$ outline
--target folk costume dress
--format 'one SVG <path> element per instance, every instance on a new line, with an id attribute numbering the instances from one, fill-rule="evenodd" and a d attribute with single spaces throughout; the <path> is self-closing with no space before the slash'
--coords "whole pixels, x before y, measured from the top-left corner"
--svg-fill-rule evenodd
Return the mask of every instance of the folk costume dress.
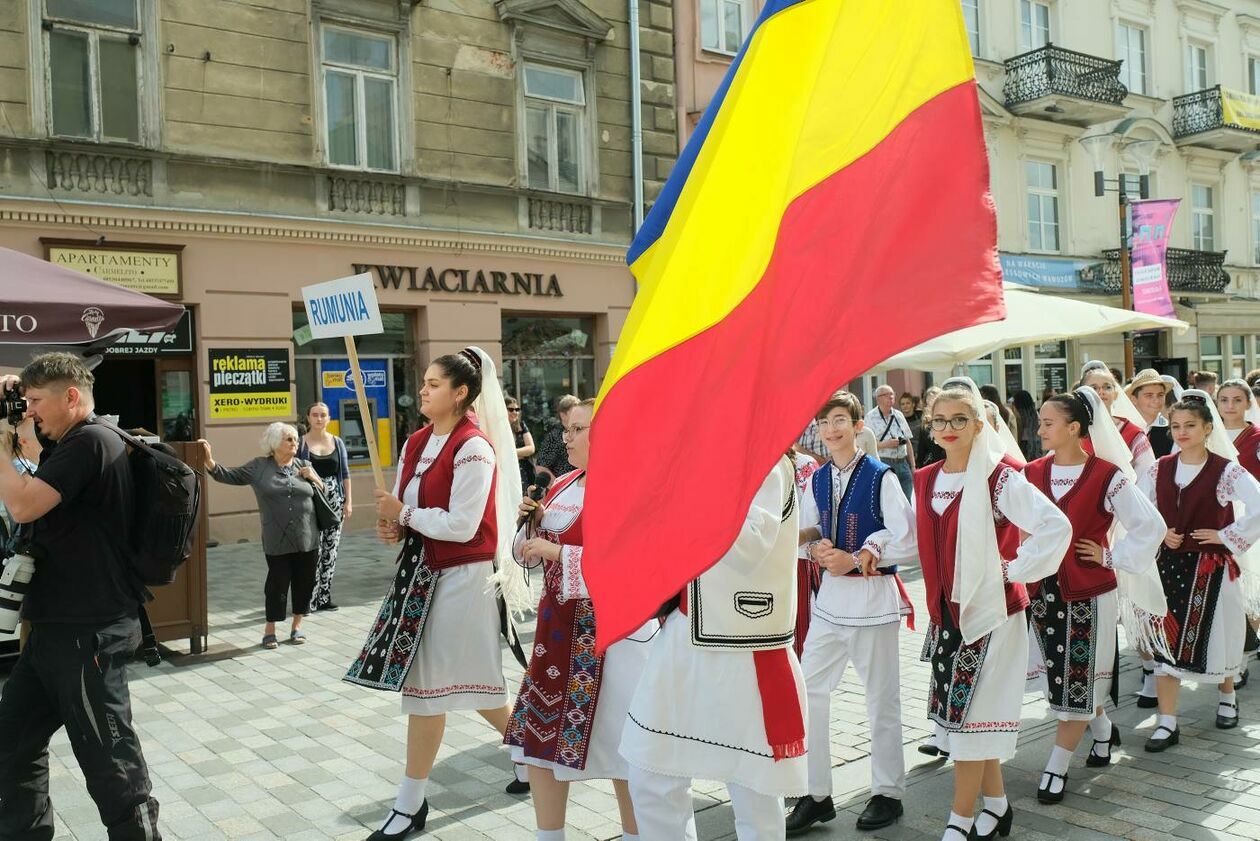
<path id="1" fill-rule="evenodd" d="M 955 591 L 969 586 L 961 575 L 956 579 L 960 530 L 965 525 L 964 488 L 966 473 L 946 473 L 942 461 L 916 472 L 918 548 L 931 620 L 920 659 L 931 664 L 928 716 L 937 726 L 937 746 L 958 762 L 1014 757 L 1030 645 L 1024 609 L 1030 604 L 1024 582 L 1041 580 L 1056 570 L 1070 542 L 1071 526 L 1064 514 L 1008 463 L 996 463 L 988 477 L 989 504 L 981 510 L 986 523 L 971 524 L 968 528 L 992 528 L 1003 555 L 991 562 L 1002 567 L 996 587 L 977 597 L 993 601 L 976 607 L 1001 617 L 993 630 L 966 642 L 961 624 L 963 608 Z M 1029 535 L 1007 561 L 1016 531 Z"/>
<path id="2" fill-rule="evenodd" d="M 1055 465 L 1052 455 L 1033 461 L 1024 469 L 1028 480 L 1063 511 L 1073 526 L 1071 545 L 1054 573 L 1027 587 L 1031 601 L 1030 626 L 1032 636 L 1029 679 L 1045 694 L 1050 707 L 1058 720 L 1091 720 L 1107 696 L 1117 703 L 1118 632 L 1120 616 L 1117 569 L 1137 575 L 1147 570 L 1154 561 L 1166 530 L 1158 511 L 1116 465 L 1091 455 L 1083 465 Z M 1080 561 L 1074 545 L 1087 538 L 1104 546 L 1104 561 L 1101 566 Z M 1124 528 L 1124 535 L 1111 543 L 1109 536 L 1116 521 Z"/>
<path id="3" fill-rule="evenodd" d="M 1165 456 L 1144 476 L 1141 487 L 1158 509 L 1169 527 L 1186 536 L 1179 549 L 1161 548 L 1157 563 L 1170 611 L 1164 627 L 1175 659 L 1156 653 L 1157 674 L 1174 676 L 1182 680 L 1216 683 L 1238 674 L 1242 664 L 1245 635 L 1245 602 L 1237 559 L 1260 539 L 1260 483 L 1237 462 L 1209 451 L 1204 464 L 1183 464 L 1180 454 Z M 1196 529 L 1218 529 L 1224 544 L 1198 544 L 1190 535 Z M 1235 518 L 1234 502 L 1243 503 L 1245 514 Z"/>
<path id="4" fill-rule="evenodd" d="M 434 435 L 431 424 L 413 434 L 402 449 L 394 492 L 404 503 L 399 519 L 406 529 L 393 586 L 384 599 L 364 646 L 344 679 L 366 687 L 401 692 L 404 714 L 430 716 L 457 710 L 495 709 L 507 703 L 499 636 L 500 622 L 495 596 L 490 587 L 497 544 L 495 455 L 489 441 L 467 415 L 446 435 Z"/>
<path id="5" fill-rule="evenodd" d="M 543 502 L 544 512 L 536 535 L 561 546 L 560 560 L 543 564 L 543 587 L 532 654 L 510 717 L 505 738 L 514 762 L 550 769 L 558 780 L 627 779 L 629 769 L 618 748 L 630 701 L 647 660 L 651 640 L 660 626 L 653 618 L 632 635 L 612 645 L 603 657 L 595 654 L 596 621 L 593 606 L 582 575 L 582 517 L 585 489 L 579 482 L 586 472 L 578 469 L 560 478 Z M 518 531 L 513 553 L 521 563 L 527 527 Z"/>
<path id="6" fill-rule="evenodd" d="M 865 577 L 857 567 L 841 575 L 823 571 L 801 663 L 806 685 L 809 718 L 807 723 L 809 794 L 818 799 L 831 794 L 830 699 L 851 661 L 862 681 L 871 733 L 872 794 L 901 799 L 906 789 L 902 735 L 899 657 L 899 623 L 904 616 L 913 630 L 913 608 L 898 573 L 898 564 L 917 555 L 914 511 L 890 467 L 860 452 L 842 468 L 830 460 L 813 474 L 801 509 L 801 530 L 815 528 L 836 547 L 856 556 L 864 548 L 878 558 L 880 575 Z"/>
<path id="7" fill-rule="evenodd" d="M 620 751 L 631 766 L 630 786 L 641 836 L 664 841 L 695 838 L 688 789 L 692 777 L 720 781 L 728 785 L 740 838 L 782 838 L 784 832 L 783 795 L 802 795 L 806 789 L 804 684 L 792 644 L 796 615 L 795 605 L 798 516 L 792 466 L 784 457 L 760 485 L 735 543 L 717 563 L 684 589 L 679 610 L 670 613 L 654 643 L 624 726 Z"/>

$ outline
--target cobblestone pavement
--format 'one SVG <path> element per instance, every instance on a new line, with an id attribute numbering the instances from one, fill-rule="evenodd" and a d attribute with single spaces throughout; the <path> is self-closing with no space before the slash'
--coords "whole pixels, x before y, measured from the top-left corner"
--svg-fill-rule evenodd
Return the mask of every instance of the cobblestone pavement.
<path id="1" fill-rule="evenodd" d="M 263 556 L 257 543 L 225 546 L 210 550 L 210 651 L 198 656 L 175 653 L 155 670 L 136 664 L 131 683 L 137 722 L 161 807 L 161 826 L 167 839 L 364 839 L 392 803 L 402 766 L 405 723 L 395 695 L 357 688 L 339 680 L 361 642 L 392 569 L 392 554 L 366 534 L 354 534 L 344 540 L 334 591 L 340 612 L 317 614 L 307 620 L 308 645 L 261 650 Z M 1124 663 L 1122 707 L 1114 716 L 1125 740 L 1112 767 L 1099 774 L 1083 766 L 1084 747 L 1071 767 L 1068 801 L 1055 807 L 1035 804 L 1036 778 L 1049 752 L 1053 729 L 1043 701 L 1028 695 L 1018 758 L 1007 766 L 1006 779 L 1016 813 L 1015 837 L 1032 841 L 1113 839 L 1260 839 L 1260 688 L 1240 691 L 1243 725 L 1232 731 L 1214 730 L 1215 689 L 1209 686 L 1183 693 L 1182 743 L 1156 759 L 1140 750 L 1154 719 L 1133 704 L 1137 664 L 1129 658 Z M 529 801 L 504 794 L 511 766 L 488 726 L 477 715 L 450 715 L 446 737 L 430 787 L 429 839 L 533 840 L 533 813 Z M 926 619 L 920 611 L 919 633 L 902 630 L 901 659 L 907 766 L 911 769 L 905 816 L 894 828 L 864 837 L 913 841 L 939 839 L 948 812 L 952 782 L 948 765 L 915 753 L 914 746 L 925 734 L 926 667 L 917 660 Z M 819 839 L 859 837 L 852 824 L 864 804 L 869 780 L 868 737 L 861 689 L 851 671 L 832 703 L 832 750 L 837 803 L 846 813 L 804 837 Z M 58 839 L 98 840 L 105 837 L 64 734 L 54 739 L 50 781 L 58 818 Z M 610 784 L 574 784 L 569 809 L 570 840 L 620 837 Z M 695 796 L 700 839 L 734 839 L 732 817 L 723 786 L 697 781 Z M 912 570 L 907 584 L 917 604 L 923 604 L 921 584 Z M 518 685 L 521 673 L 507 654 L 509 687 Z"/>

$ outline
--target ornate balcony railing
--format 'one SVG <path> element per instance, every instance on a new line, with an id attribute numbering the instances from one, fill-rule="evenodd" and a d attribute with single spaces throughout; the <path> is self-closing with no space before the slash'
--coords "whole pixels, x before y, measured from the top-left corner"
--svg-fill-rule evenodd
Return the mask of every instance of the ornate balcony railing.
<path id="1" fill-rule="evenodd" d="M 1070 96 L 1113 105 L 1121 105 L 1128 94 L 1128 90 L 1119 80 L 1122 61 L 1113 61 L 1051 45 L 1043 47 L 1007 60 L 1003 94 L 1008 107 L 1050 95 Z"/>
<path id="2" fill-rule="evenodd" d="M 569 233 L 588 234 L 592 233 L 592 208 L 589 202 L 579 199 L 560 199 L 530 195 L 528 199 L 528 225 L 529 229 Z"/>
<path id="3" fill-rule="evenodd" d="M 1227 252 L 1205 251 L 1187 249 L 1169 248 L 1166 253 L 1166 266 L 1170 292 L 1199 292 L 1222 293 L 1229 287 L 1230 277 L 1223 267 Z M 1104 258 L 1101 287 L 1106 292 L 1119 293 L 1121 288 L 1120 249 L 1107 249 L 1102 252 Z"/>
<path id="4" fill-rule="evenodd" d="M 406 185 L 400 181 L 382 181 L 350 176 L 328 175 L 328 208 L 333 211 L 383 216 L 406 216 Z"/>
<path id="5" fill-rule="evenodd" d="M 1260 130 L 1225 120 L 1225 100 L 1230 96 L 1230 92 L 1217 86 L 1172 98 L 1173 109 L 1172 132 L 1175 139 L 1217 129 L 1232 129 L 1256 134 L 1260 139 Z"/>
<path id="6" fill-rule="evenodd" d="M 153 163 L 150 159 L 130 157 L 101 152 L 48 150 L 45 154 L 46 181 L 50 189 L 70 192 L 135 197 L 153 195 Z"/>

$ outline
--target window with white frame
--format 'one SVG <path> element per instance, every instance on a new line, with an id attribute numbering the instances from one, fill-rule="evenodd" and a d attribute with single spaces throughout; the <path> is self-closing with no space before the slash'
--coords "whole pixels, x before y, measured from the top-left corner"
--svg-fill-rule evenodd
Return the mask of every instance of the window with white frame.
<path id="1" fill-rule="evenodd" d="M 584 193 L 583 141 L 586 103 L 584 77 L 581 71 L 531 63 L 524 66 L 525 125 L 525 148 L 528 186 L 533 189 L 555 192 Z"/>
<path id="2" fill-rule="evenodd" d="M 1254 335 L 1251 337 L 1252 347 L 1252 353 L 1249 362 L 1248 371 L 1254 370 L 1260 367 L 1260 335 Z"/>
<path id="3" fill-rule="evenodd" d="M 1124 185 L 1126 193 L 1132 198 L 1136 198 L 1140 196 L 1141 176 L 1138 171 L 1131 169 L 1126 169 L 1121 174 L 1124 180 Z M 1153 196 L 1157 195 L 1156 178 L 1156 173 L 1152 171 L 1147 176 L 1149 195 Z"/>
<path id="4" fill-rule="evenodd" d="M 95 141 L 139 143 L 141 139 L 140 74 L 141 26 L 137 0 L 45 0 L 45 46 L 47 58 L 47 86 L 51 135 Z"/>
<path id="5" fill-rule="evenodd" d="M 1120 80 L 1131 93 L 1148 94 L 1147 86 L 1146 29 L 1140 26 L 1126 22 L 1119 22 L 1117 29 L 1117 58 L 1121 60 Z"/>
<path id="6" fill-rule="evenodd" d="M 971 378 L 978 386 L 989 385 L 993 384 L 994 380 L 993 373 L 993 361 L 992 354 L 990 354 L 972 362 L 967 365 L 967 376 Z"/>
<path id="7" fill-rule="evenodd" d="M 750 4 L 747 0 L 700 0 L 701 44 L 703 49 L 732 55 L 738 52 L 751 26 L 752 20 Z"/>
<path id="8" fill-rule="evenodd" d="M 1190 41 L 1187 45 L 1186 65 L 1187 81 L 1187 92 L 1193 92 L 1206 89 L 1212 85 L 1210 64 L 1211 58 L 1211 45 L 1204 42 Z"/>
<path id="9" fill-rule="evenodd" d="M 393 36 L 350 29 L 341 26 L 325 25 L 322 31 L 322 65 L 327 156 L 329 165 L 379 171 L 397 171 L 399 167 L 397 105 L 398 70 L 396 41 Z"/>
<path id="10" fill-rule="evenodd" d="M 1214 251 L 1216 242 L 1215 235 L 1215 209 L 1214 205 L 1215 191 L 1213 186 L 1194 182 L 1191 187 L 1192 221 L 1192 247 L 1197 250 Z"/>
<path id="11" fill-rule="evenodd" d="M 1020 0 L 1021 30 L 1021 46 L 1026 50 L 1038 49 L 1047 45 L 1052 41 L 1051 24 L 1051 8 L 1050 3 L 1039 0 Z"/>
<path id="12" fill-rule="evenodd" d="M 1256 265 L 1260 265 L 1260 190 L 1254 190 L 1251 194 L 1251 221 L 1253 245 L 1253 261 Z"/>
<path id="13" fill-rule="evenodd" d="M 1248 92 L 1252 95 L 1260 95 L 1260 59 L 1253 57 L 1247 57 L 1247 66 Z"/>
<path id="14" fill-rule="evenodd" d="M 1212 371 L 1222 378 L 1224 373 L 1223 356 L 1224 342 L 1222 336 L 1211 336 L 1205 335 L 1200 337 L 1200 360 L 1199 369 L 1205 371 Z"/>
<path id="15" fill-rule="evenodd" d="M 1241 378 L 1245 376 L 1247 360 L 1246 355 L 1246 337 L 1242 335 L 1230 335 L 1228 339 L 1229 354 L 1228 367 L 1230 378 Z"/>
<path id="16" fill-rule="evenodd" d="M 1030 250 L 1041 252 L 1056 252 L 1060 250 L 1058 176 L 1056 164 L 1044 161 L 1027 161 L 1025 167 L 1027 186 L 1028 235 Z"/>
<path id="17" fill-rule="evenodd" d="M 980 55 L 980 0 L 961 0 L 965 25 L 972 54 L 976 56 Z"/>

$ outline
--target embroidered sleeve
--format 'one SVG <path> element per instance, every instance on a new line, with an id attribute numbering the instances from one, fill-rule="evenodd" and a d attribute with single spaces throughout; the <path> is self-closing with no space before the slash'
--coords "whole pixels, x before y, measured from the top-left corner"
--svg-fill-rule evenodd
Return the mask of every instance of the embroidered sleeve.
<path id="1" fill-rule="evenodd" d="M 466 543 L 474 537 L 486 509 L 495 472 L 492 448 L 484 438 L 474 437 L 465 442 L 456 454 L 456 463 L 451 489 L 449 510 L 438 508 L 422 508 L 413 510 L 407 522 L 408 527 L 433 539 L 457 543 Z"/>
<path id="2" fill-rule="evenodd" d="M 590 595 L 586 587 L 582 571 L 581 563 L 583 547 L 578 546 L 565 545 L 561 547 L 560 558 L 562 569 L 559 595 L 557 600 L 562 604 L 574 599 L 589 599 Z"/>
<path id="3" fill-rule="evenodd" d="M 1260 540 L 1260 483 L 1236 462 L 1227 466 L 1218 483 L 1217 498 L 1222 505 L 1235 504 L 1236 514 L 1238 510 L 1237 502 L 1242 504 L 1242 515 L 1220 532 L 1222 543 L 1236 555 L 1244 553 Z"/>
<path id="4" fill-rule="evenodd" d="M 1104 566 L 1137 575 L 1146 572 L 1154 562 L 1166 532 L 1165 523 L 1154 503 L 1122 475 L 1118 474 L 1113 478 L 1105 500 L 1109 510 L 1113 512 L 1116 520 L 1123 528 L 1123 534 L 1105 551 Z"/>
<path id="5" fill-rule="evenodd" d="M 1157 462 L 1144 471 L 1137 471 L 1138 483 L 1138 488 L 1140 492 L 1153 502 L 1156 501 L 1156 489 L 1158 473 L 1158 462 Z"/>
<path id="6" fill-rule="evenodd" d="M 917 556 L 917 527 L 914 510 L 891 470 L 885 473 L 880 485 L 880 500 L 884 528 L 868 537 L 867 543 L 877 543 L 878 549 L 870 549 L 882 566 L 905 562 Z"/>
<path id="7" fill-rule="evenodd" d="M 1008 468 L 1003 472 L 996 496 L 999 514 L 1027 535 L 1007 570 L 1008 580 L 1021 583 L 1040 580 L 1057 570 L 1071 543 L 1072 524 L 1054 502 L 1029 482 L 1021 473 Z"/>
<path id="8" fill-rule="evenodd" d="M 1116 565 L 1113 553 L 1111 548 L 1104 548 L 1103 552 L 1102 565 L 1105 569 L 1114 570 Z"/>
<path id="9" fill-rule="evenodd" d="M 1109 512 L 1114 513 L 1114 501 L 1117 496 L 1130 486 L 1128 479 L 1123 474 L 1117 473 L 1108 488 L 1104 500 L 1104 509 Z"/>
<path id="10" fill-rule="evenodd" d="M 995 483 L 993 493 L 993 513 L 995 521 L 1001 523 L 1007 520 L 999 506 L 999 500 L 1012 473 L 1014 473 L 1013 469 L 1008 466 L 1002 466 Z"/>

